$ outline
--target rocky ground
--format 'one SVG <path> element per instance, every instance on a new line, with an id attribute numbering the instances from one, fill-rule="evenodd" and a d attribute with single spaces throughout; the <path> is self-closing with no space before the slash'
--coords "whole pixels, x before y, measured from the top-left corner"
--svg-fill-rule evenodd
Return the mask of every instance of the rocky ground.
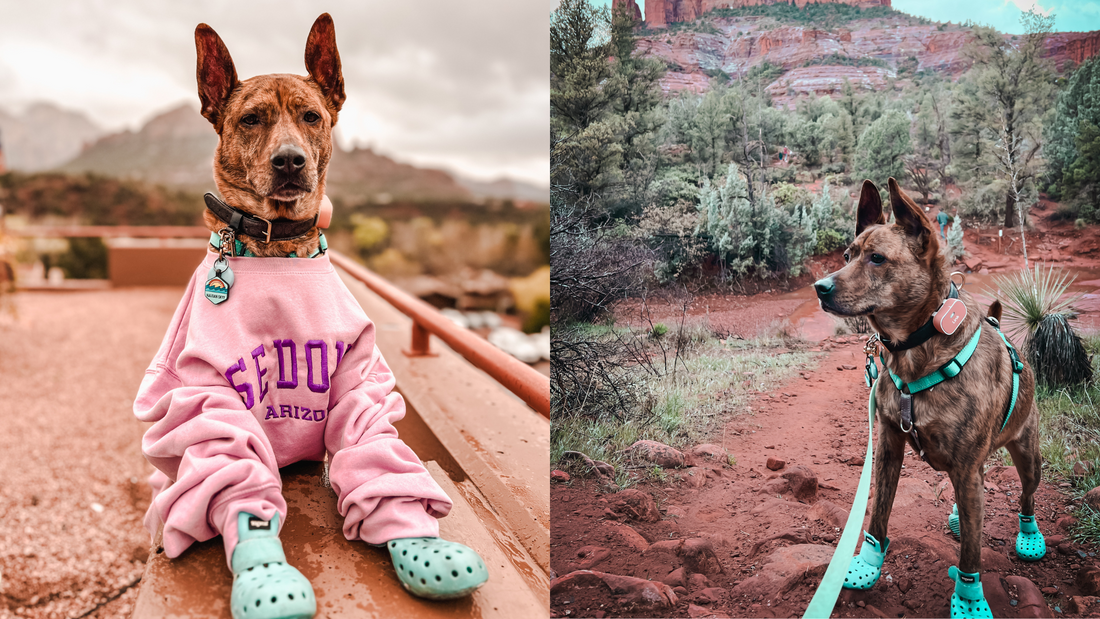
<path id="1" fill-rule="evenodd" d="M 552 489 L 552 617 L 658 616 L 663 617 L 800 617 L 826 568 L 853 499 L 867 443 L 867 389 L 863 386 L 861 343 L 853 336 L 823 341 L 818 366 L 773 393 L 758 393 L 747 414 L 732 419 L 715 445 L 698 447 L 686 453 L 682 467 L 665 469 L 667 483 L 649 481 L 620 492 L 605 479 L 556 474 Z M 1019 481 L 1014 468 L 991 463 L 986 475 L 985 522 L 982 538 L 983 584 L 995 617 L 1100 616 L 1100 571 L 1095 546 L 1076 544 L 1066 538 L 1071 502 L 1047 479 L 1037 492 L 1038 520 L 1049 547 L 1045 558 L 1033 564 L 1014 557 Z M 949 481 L 908 452 L 890 524 L 891 545 L 880 581 L 867 592 L 843 591 L 833 616 L 852 617 L 946 616 L 953 586 L 946 569 L 957 563 L 958 543 L 944 525 L 954 499 Z"/>
<path id="2" fill-rule="evenodd" d="M 141 523 L 150 493 L 144 479 L 152 472 L 139 451 L 143 425 L 132 416 L 132 402 L 144 371 L 154 355 L 181 294 L 181 289 L 98 292 L 19 293 L 12 304 L 16 314 L 0 312 L 0 490 L 0 618 L 127 617 L 131 612 L 151 543 Z"/>

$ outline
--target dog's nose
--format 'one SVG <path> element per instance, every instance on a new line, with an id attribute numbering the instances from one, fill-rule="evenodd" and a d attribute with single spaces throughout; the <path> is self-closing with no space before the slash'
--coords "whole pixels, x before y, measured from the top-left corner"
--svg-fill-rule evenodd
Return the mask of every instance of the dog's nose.
<path id="1" fill-rule="evenodd" d="M 293 174 L 298 172 L 305 166 L 306 160 L 305 152 L 300 148 L 292 144 L 284 144 L 273 154 L 270 161 L 274 171 L 285 174 Z"/>
<path id="2" fill-rule="evenodd" d="M 826 296 L 832 294 L 835 288 L 834 282 L 831 277 L 827 277 L 815 282 L 814 287 L 819 296 Z"/>

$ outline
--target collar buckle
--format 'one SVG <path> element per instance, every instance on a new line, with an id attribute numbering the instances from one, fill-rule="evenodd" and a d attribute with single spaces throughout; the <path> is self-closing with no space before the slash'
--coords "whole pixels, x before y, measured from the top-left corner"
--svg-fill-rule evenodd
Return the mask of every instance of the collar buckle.
<path id="1" fill-rule="evenodd" d="M 264 242 L 268 244 L 271 240 L 272 226 L 272 222 L 261 217 L 254 215 L 255 219 L 258 219 L 266 224 L 265 238 Z"/>

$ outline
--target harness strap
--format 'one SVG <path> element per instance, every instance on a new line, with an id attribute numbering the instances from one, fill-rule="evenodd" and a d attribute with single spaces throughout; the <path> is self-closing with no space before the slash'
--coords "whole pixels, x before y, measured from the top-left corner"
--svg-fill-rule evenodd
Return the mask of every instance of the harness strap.
<path id="1" fill-rule="evenodd" d="M 891 370 L 887 368 L 890 377 L 899 391 L 903 391 L 903 387 L 907 388 L 907 393 L 911 395 L 932 387 L 959 374 L 963 366 L 969 361 L 976 349 L 981 335 L 981 329 L 980 325 L 970 340 L 959 353 L 940 368 L 929 374 L 915 381 L 909 383 L 905 382 Z"/>
<path id="2" fill-rule="evenodd" d="M 1015 348 L 1011 344 L 1000 330 L 994 318 L 986 318 L 994 327 L 1009 351 L 1013 373 L 1012 393 L 1010 403 L 1006 413 L 1005 418 L 1000 431 L 1004 430 L 1014 410 L 1017 399 L 1019 387 L 1019 377 L 1024 367 Z"/>
<path id="3" fill-rule="evenodd" d="M 255 257 L 254 253 L 246 249 L 244 243 L 238 240 L 234 239 L 234 249 L 232 256 Z M 319 248 L 312 253 L 308 258 L 314 258 L 326 252 L 328 248 L 326 236 L 322 233 L 319 233 Z M 212 232 L 210 244 L 216 251 L 220 250 L 222 243 L 220 235 Z M 296 252 L 292 252 L 287 255 L 288 258 L 297 258 Z"/>

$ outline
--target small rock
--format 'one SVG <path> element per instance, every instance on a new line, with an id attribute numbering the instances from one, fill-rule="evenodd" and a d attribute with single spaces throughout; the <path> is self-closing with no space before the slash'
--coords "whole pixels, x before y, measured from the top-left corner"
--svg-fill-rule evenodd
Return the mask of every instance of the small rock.
<path id="1" fill-rule="evenodd" d="M 1100 595 L 1100 564 L 1092 563 L 1082 567 L 1077 574 L 1075 582 L 1077 586 L 1085 595 L 1094 596 Z"/>
<path id="2" fill-rule="evenodd" d="M 792 493 L 795 499 L 801 502 L 808 503 L 813 503 L 816 498 L 818 484 L 816 475 L 810 468 L 803 466 L 795 466 L 781 475 L 790 483 Z"/>
<path id="3" fill-rule="evenodd" d="M 1050 548 L 1055 548 L 1064 541 L 1064 535 L 1050 535 L 1045 537 L 1045 545 Z"/>
<path id="4" fill-rule="evenodd" d="M 665 444 L 649 440 L 640 440 L 631 445 L 626 451 L 630 451 L 635 458 L 658 465 L 665 468 L 678 468 L 684 465 L 684 454 L 677 450 Z"/>
<path id="5" fill-rule="evenodd" d="M 680 549 L 680 557 L 690 572 L 698 574 L 710 574 L 721 573 L 723 570 L 710 541 L 704 538 L 693 538 L 685 541 Z"/>
<path id="6" fill-rule="evenodd" d="M 846 370 L 856 370 L 858 366 L 845 364 L 841 366 L 841 369 Z"/>
<path id="7" fill-rule="evenodd" d="M 1068 533 L 1077 523 L 1077 519 L 1072 516 L 1064 516 L 1059 518 L 1055 526 L 1064 533 Z"/>
<path id="8" fill-rule="evenodd" d="M 131 561 L 137 561 L 142 563 L 146 563 L 150 554 L 150 550 L 148 546 L 143 544 L 135 544 L 132 550 L 131 557 Z"/>
<path id="9" fill-rule="evenodd" d="M 701 590 L 695 594 L 694 593 L 693 599 L 700 604 L 716 604 L 723 600 L 727 594 L 727 590 L 723 588 L 713 587 L 709 587 Z"/>
<path id="10" fill-rule="evenodd" d="M 615 475 L 615 468 L 607 462 L 597 460 L 593 461 L 593 466 L 597 473 L 606 478 L 613 479 Z"/>
<path id="11" fill-rule="evenodd" d="M 685 463 L 691 466 L 698 466 L 709 463 L 711 464 L 728 465 L 728 453 L 723 447 L 712 444 L 701 444 L 693 447 L 685 452 Z"/>
<path id="12" fill-rule="evenodd" d="M 1082 461 L 1076 461 L 1072 467 L 1072 472 L 1073 476 L 1077 478 L 1081 478 L 1085 477 L 1088 473 L 1090 468 L 1088 464 Z"/>
<path id="13" fill-rule="evenodd" d="M 679 567 L 661 579 L 660 580 L 674 589 L 683 587 L 685 583 L 685 572 L 683 567 Z"/>
<path id="14" fill-rule="evenodd" d="M 601 562 L 608 557 L 612 553 L 609 549 L 602 547 L 589 545 L 581 548 L 577 552 L 578 561 L 574 562 L 570 565 L 571 571 L 584 570 L 590 569 Z"/>
<path id="15" fill-rule="evenodd" d="M 1066 611 L 1072 615 L 1083 616 L 1088 612 L 1090 607 L 1098 601 L 1098 598 L 1094 596 L 1071 596 L 1066 604 Z"/>
<path id="16" fill-rule="evenodd" d="M 715 617 L 715 611 L 693 604 L 688 604 L 688 616 L 693 619 L 700 619 L 704 618 Z"/>
<path id="17" fill-rule="evenodd" d="M 786 464 L 785 460 L 780 459 L 772 456 L 769 456 L 766 462 L 766 467 L 771 470 L 777 471 L 783 468 Z"/>
<path id="18" fill-rule="evenodd" d="M 660 514 L 653 498 L 648 494 L 636 489 L 627 489 L 610 496 L 609 510 L 615 515 L 645 522 L 656 522 L 660 520 Z"/>
<path id="19" fill-rule="evenodd" d="M 580 570 L 560 577 L 551 582 L 551 595 L 560 595 L 570 590 L 591 588 L 602 585 L 607 587 L 617 598 L 618 603 L 626 605 L 637 605 L 652 609 L 666 610 L 675 607 L 678 602 L 677 596 L 669 586 L 663 583 L 587 570 Z"/>
<path id="20" fill-rule="evenodd" d="M 551 482 L 564 483 L 570 481 L 570 477 L 568 473 L 560 470 L 553 470 L 551 473 Z"/>
<path id="21" fill-rule="evenodd" d="M 822 500 L 817 502 L 809 514 L 811 518 L 818 520 L 835 527 L 842 527 L 846 524 L 848 517 L 848 511 L 826 500 Z"/>
<path id="22" fill-rule="evenodd" d="M 1045 595 L 1050 596 L 1057 595 L 1058 591 L 1057 587 L 1049 586 L 1051 587 L 1044 587 L 1039 590 Z"/>
<path id="23" fill-rule="evenodd" d="M 1053 614 L 1049 608 L 1042 593 L 1032 581 L 1022 576 L 1010 575 L 1004 578 L 1009 585 L 1015 585 L 1017 589 L 1017 596 L 1019 601 L 1018 612 L 1019 616 L 1028 617 L 1053 617 Z"/>
<path id="24" fill-rule="evenodd" d="M 866 606 L 866 602 L 862 600 L 860 600 L 856 602 L 856 605 L 861 608 L 867 607 Z"/>
<path id="25" fill-rule="evenodd" d="M 865 461 L 864 456 L 856 456 L 851 458 L 848 462 L 848 466 L 863 466 Z"/>
<path id="26" fill-rule="evenodd" d="M 706 575 L 699 573 L 693 573 L 689 578 L 688 585 L 691 590 L 699 590 L 710 587 L 710 582 Z"/>
<path id="27" fill-rule="evenodd" d="M 1096 487 L 1087 492 L 1084 497 L 1084 503 L 1089 506 L 1095 511 L 1100 511 L 1100 487 Z"/>
<path id="28" fill-rule="evenodd" d="M 912 583 L 910 579 L 906 577 L 902 577 L 897 580 L 897 587 L 903 594 L 908 593 L 912 586 Z"/>

